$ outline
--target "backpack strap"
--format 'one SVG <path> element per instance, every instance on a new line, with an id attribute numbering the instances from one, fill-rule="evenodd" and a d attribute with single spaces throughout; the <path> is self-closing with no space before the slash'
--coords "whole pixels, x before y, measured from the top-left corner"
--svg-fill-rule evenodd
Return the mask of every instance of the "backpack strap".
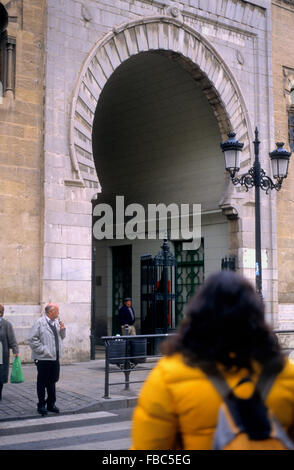
<path id="1" fill-rule="evenodd" d="M 276 378 L 283 368 L 284 365 L 279 358 L 271 361 L 264 366 L 262 370 L 256 385 L 255 391 L 258 391 L 263 402 L 265 401 Z M 199 363 L 198 366 L 206 375 L 211 382 L 224 400 L 232 390 L 228 385 L 224 377 L 218 368 L 214 365 L 210 364 L 209 366 Z M 247 377 L 240 381 L 237 385 L 239 385 L 244 382 L 251 379 Z"/>
<path id="2" fill-rule="evenodd" d="M 284 364 L 279 358 L 274 360 L 273 360 L 266 364 L 263 368 L 259 378 L 257 382 L 255 390 L 258 391 L 264 403 L 270 391 L 277 376 L 283 368 Z"/>
<path id="3" fill-rule="evenodd" d="M 223 399 L 224 399 L 228 396 L 231 391 L 231 390 L 222 374 L 219 370 L 215 365 L 209 364 L 209 369 L 206 365 L 199 363 L 201 364 L 197 364 L 200 369 L 204 372 L 207 377 L 219 393 Z"/>

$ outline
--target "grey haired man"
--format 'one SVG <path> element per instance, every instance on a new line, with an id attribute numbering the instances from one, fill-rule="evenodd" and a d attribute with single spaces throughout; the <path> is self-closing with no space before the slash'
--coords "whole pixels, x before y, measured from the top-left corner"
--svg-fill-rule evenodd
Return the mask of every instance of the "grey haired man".
<path id="1" fill-rule="evenodd" d="M 60 368 L 59 359 L 62 354 L 62 341 L 66 335 L 65 325 L 61 320 L 57 321 L 59 314 L 59 308 L 57 304 L 49 303 L 45 308 L 45 315 L 39 318 L 32 327 L 29 337 L 29 344 L 32 350 L 32 358 L 35 362 L 38 371 L 37 378 L 37 389 L 38 399 L 37 412 L 43 416 L 47 415 L 48 411 L 59 413 L 59 408 L 55 406 L 56 398 L 56 383 L 59 379 Z M 44 398 L 47 389 L 47 399 Z M 45 407 L 47 402 L 47 410 Z"/>

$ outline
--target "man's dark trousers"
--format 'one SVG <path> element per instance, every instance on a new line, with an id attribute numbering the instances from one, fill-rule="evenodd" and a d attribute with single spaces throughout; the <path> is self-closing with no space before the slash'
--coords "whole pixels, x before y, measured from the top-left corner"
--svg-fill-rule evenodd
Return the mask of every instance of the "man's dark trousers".
<path id="1" fill-rule="evenodd" d="M 46 360 L 40 360 L 36 361 L 37 371 L 38 371 L 37 382 L 38 405 L 38 409 L 45 407 L 46 401 L 47 403 L 47 408 L 51 408 L 54 407 L 56 400 L 56 383 L 59 379 L 59 375 L 60 369 L 59 359 L 54 361 Z M 45 394 L 47 388 L 47 400 L 45 398 Z"/>

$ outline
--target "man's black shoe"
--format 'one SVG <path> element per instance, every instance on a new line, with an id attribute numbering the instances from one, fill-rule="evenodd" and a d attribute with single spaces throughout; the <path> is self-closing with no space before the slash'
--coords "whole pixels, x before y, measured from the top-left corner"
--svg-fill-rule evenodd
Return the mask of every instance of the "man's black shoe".
<path id="1" fill-rule="evenodd" d="M 45 407 L 38 407 L 37 411 L 39 411 L 37 412 L 43 416 L 46 416 L 48 413 Z"/>
<path id="2" fill-rule="evenodd" d="M 60 412 L 59 408 L 58 408 L 55 406 L 51 407 L 47 407 L 47 410 L 54 413 L 58 413 Z"/>

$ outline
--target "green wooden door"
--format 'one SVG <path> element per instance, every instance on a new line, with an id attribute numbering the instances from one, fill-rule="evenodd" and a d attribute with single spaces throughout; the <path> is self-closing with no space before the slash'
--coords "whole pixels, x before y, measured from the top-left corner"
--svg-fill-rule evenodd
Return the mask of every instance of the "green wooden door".
<path id="1" fill-rule="evenodd" d="M 176 324 L 178 325 L 183 317 L 185 307 L 189 301 L 189 300 L 197 291 L 204 282 L 204 239 L 201 240 L 201 245 L 198 250 L 183 250 L 183 241 L 178 241 L 174 242 L 175 250 L 175 255 L 178 262 L 176 288 L 177 293 L 176 308 Z"/>

